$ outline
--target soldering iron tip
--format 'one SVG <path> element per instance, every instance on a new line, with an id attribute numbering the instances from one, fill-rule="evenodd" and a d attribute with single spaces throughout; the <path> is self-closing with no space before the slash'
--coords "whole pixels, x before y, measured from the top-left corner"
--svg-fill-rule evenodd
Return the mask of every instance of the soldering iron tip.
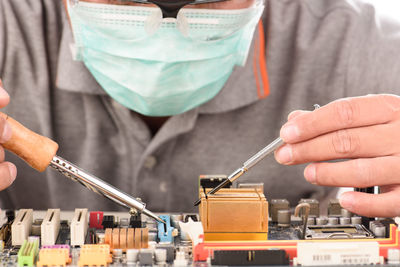
<path id="1" fill-rule="evenodd" d="M 198 206 L 201 202 L 201 199 L 198 199 L 194 204 L 194 206 Z"/>

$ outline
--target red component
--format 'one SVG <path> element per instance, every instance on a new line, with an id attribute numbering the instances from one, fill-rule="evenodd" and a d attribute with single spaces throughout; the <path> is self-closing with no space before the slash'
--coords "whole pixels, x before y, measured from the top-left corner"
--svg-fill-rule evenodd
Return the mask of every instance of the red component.
<path id="1" fill-rule="evenodd" d="M 103 229 L 103 225 L 102 224 L 104 213 L 100 211 L 95 211 L 97 212 L 90 212 L 89 221 L 89 226 L 90 228 Z"/>
<path id="2" fill-rule="evenodd" d="M 277 240 L 255 241 L 206 241 L 204 240 L 204 236 L 200 236 L 203 240 L 203 241 L 196 245 L 193 250 L 193 261 L 206 261 L 209 256 L 212 256 L 214 251 L 219 250 L 262 250 L 276 248 L 285 250 L 291 259 L 297 256 L 297 244 L 301 242 L 309 242 L 302 240 Z M 390 234 L 389 238 L 382 238 L 370 239 L 356 240 L 360 242 L 379 242 L 380 256 L 387 258 L 389 248 L 390 249 L 400 249 L 400 230 L 394 225 L 390 225 Z M 320 242 L 336 242 L 339 240 L 325 240 Z"/>

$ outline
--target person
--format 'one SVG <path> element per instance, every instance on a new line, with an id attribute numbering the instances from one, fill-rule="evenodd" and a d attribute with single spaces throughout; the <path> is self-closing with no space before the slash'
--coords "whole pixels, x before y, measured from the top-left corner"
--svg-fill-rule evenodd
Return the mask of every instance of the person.
<path id="1" fill-rule="evenodd" d="M 280 134 L 286 144 L 270 156 L 241 178 L 240 182 L 263 182 L 267 199 L 286 198 L 294 205 L 302 198 L 316 198 L 322 201 L 332 197 L 337 186 L 362 187 L 381 186 L 381 194 L 373 195 L 351 192 L 341 195 L 341 204 L 346 208 L 361 215 L 385 217 L 400 215 L 398 166 L 400 146 L 397 136 L 399 121 L 400 62 L 397 58 L 400 47 L 399 23 L 378 15 L 373 6 L 354 0 L 266 0 L 264 11 L 260 13 L 263 4 L 256 0 L 230 0 L 216 3 L 186 6 L 178 14 L 161 13 L 158 7 L 117 0 L 82 0 L 78 1 L 44 0 L 0 0 L 0 75 L 4 84 L 0 96 L 2 110 L 29 128 L 58 142 L 60 147 L 57 154 L 130 194 L 141 198 L 152 211 L 191 212 L 198 193 L 197 177 L 201 174 L 228 174 Z M 9 187 L 16 175 L 15 162 L 19 177 L 12 186 L 0 193 L 1 208 L 63 208 L 87 207 L 91 210 L 116 210 L 115 204 L 69 181 L 53 170 L 37 173 L 15 156 L 7 153 L 7 161 L 0 164 L 1 188 Z M 11 136 L 6 122 L 0 120 L 1 142 Z M 315 103 L 323 105 L 320 109 L 310 112 Z"/>

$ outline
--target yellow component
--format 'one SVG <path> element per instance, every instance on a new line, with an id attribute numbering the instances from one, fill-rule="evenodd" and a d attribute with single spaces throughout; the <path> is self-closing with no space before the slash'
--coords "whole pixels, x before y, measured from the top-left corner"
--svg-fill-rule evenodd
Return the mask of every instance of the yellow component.
<path id="1" fill-rule="evenodd" d="M 204 241 L 245 240 L 267 240 L 268 232 L 268 203 L 261 189 L 262 188 L 223 188 L 213 195 L 209 195 L 206 200 L 204 192 L 200 190 L 201 203 L 199 207 L 199 214 L 204 230 Z"/>
<path id="2" fill-rule="evenodd" d="M 268 233 L 217 233 L 207 232 L 209 233 L 205 233 L 205 241 L 256 241 L 264 241 L 268 239 Z"/>
<path id="3" fill-rule="evenodd" d="M 40 250 L 39 255 L 39 260 L 37 263 L 37 267 L 48 266 L 62 266 L 64 267 L 71 262 L 71 260 L 69 256 L 69 249 L 65 248 L 45 248 Z"/>
<path id="4" fill-rule="evenodd" d="M 78 266 L 81 267 L 86 266 L 84 265 L 91 266 L 106 266 L 110 263 L 112 262 L 112 257 L 110 253 L 110 246 L 107 244 L 102 244 L 100 245 L 83 245 L 80 251 L 80 257 L 78 262 Z"/>

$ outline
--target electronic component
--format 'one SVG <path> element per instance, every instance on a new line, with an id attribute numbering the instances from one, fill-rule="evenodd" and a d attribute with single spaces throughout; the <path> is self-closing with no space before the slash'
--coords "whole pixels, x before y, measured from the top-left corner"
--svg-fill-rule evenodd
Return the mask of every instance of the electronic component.
<path id="1" fill-rule="evenodd" d="M 44 248 L 42 247 L 39 252 L 39 259 L 37 263 L 37 267 L 50 266 L 64 266 L 64 267 L 71 262 L 70 253 L 69 248 L 65 247 L 54 247 L 52 248 L 48 247 Z"/>
<path id="2" fill-rule="evenodd" d="M 164 222 L 165 220 L 165 224 L 158 222 L 157 221 L 158 229 L 158 238 L 160 242 L 164 242 L 171 243 L 175 240 L 174 239 L 172 232 L 174 228 L 171 225 L 171 220 L 169 215 L 160 215 L 160 217 Z"/>
<path id="3" fill-rule="evenodd" d="M 266 240 L 268 236 L 268 204 L 264 195 L 259 189 L 249 188 L 234 188 L 230 189 L 224 188 L 219 191 L 218 194 L 209 195 L 206 200 L 204 192 L 200 192 L 201 198 L 201 203 L 199 209 L 200 217 L 204 230 L 204 235 L 206 240 Z"/>
<path id="4" fill-rule="evenodd" d="M 167 263 L 172 263 L 174 260 L 175 248 L 174 244 L 157 244 L 156 247 L 156 249 L 162 249 L 166 251 L 166 259 Z"/>
<path id="5" fill-rule="evenodd" d="M 314 240 L 319 239 L 364 239 L 373 238 L 373 235 L 362 225 L 322 225 L 324 226 L 318 225 L 311 225 L 307 227 L 305 238 Z"/>
<path id="6" fill-rule="evenodd" d="M 199 178 L 199 182 L 200 188 L 213 188 L 217 186 L 221 183 L 228 179 L 226 175 L 200 175 Z M 230 188 L 232 184 L 232 183 L 228 182 L 224 187 L 225 188 Z"/>
<path id="7" fill-rule="evenodd" d="M 272 222 L 278 222 L 278 211 L 281 210 L 288 210 L 290 209 L 290 205 L 288 200 L 284 199 L 271 199 L 269 205 L 270 216 L 272 220 Z"/>
<path id="8" fill-rule="evenodd" d="M 329 201 L 328 208 L 328 216 L 333 217 L 337 217 L 341 216 L 341 211 L 342 207 L 341 207 L 338 199 L 332 199 Z"/>
<path id="9" fill-rule="evenodd" d="M 215 251 L 213 256 L 211 260 L 212 265 L 223 266 L 254 266 L 277 265 L 289 265 L 289 259 L 284 250 L 274 249 L 268 250 L 223 250 Z"/>
<path id="10" fill-rule="evenodd" d="M 290 210 L 278 210 L 277 213 L 277 222 L 279 227 L 290 227 L 291 219 L 291 214 Z"/>
<path id="11" fill-rule="evenodd" d="M 103 216 L 102 224 L 103 228 L 103 229 L 110 228 L 114 228 L 115 226 L 115 217 L 111 215 L 106 215 L 108 216 Z"/>
<path id="12" fill-rule="evenodd" d="M 18 265 L 21 266 L 34 266 L 39 247 L 39 240 L 38 238 L 34 238 L 30 240 L 24 240 L 23 244 L 18 253 Z"/>
<path id="13" fill-rule="evenodd" d="M 153 253 L 151 249 L 141 249 L 138 257 L 140 266 L 152 265 L 153 263 Z"/>
<path id="14" fill-rule="evenodd" d="M 111 250 L 117 249 L 121 249 L 124 251 L 131 249 L 142 249 L 148 247 L 148 240 L 149 228 L 116 228 L 112 229 L 108 227 L 105 231 L 105 235 L 104 240 L 105 244 L 109 244 Z"/>
<path id="15" fill-rule="evenodd" d="M 141 213 L 139 212 L 136 213 L 130 216 L 129 223 L 129 227 L 134 228 L 142 228 L 143 226 L 142 224 Z"/>
<path id="16" fill-rule="evenodd" d="M 90 266 L 106 266 L 110 263 L 112 262 L 112 257 L 110 253 L 110 246 L 107 244 L 103 244 L 101 245 L 83 245 L 80 251 L 80 255 L 79 259 L 78 264 L 79 267 Z"/>
<path id="17" fill-rule="evenodd" d="M 88 210 L 86 209 L 75 209 L 74 217 L 73 218 L 71 222 L 70 228 L 71 236 L 71 245 L 74 246 L 79 246 L 84 245 L 86 235 L 88 227 L 88 214 L 87 216 Z"/>
<path id="18" fill-rule="evenodd" d="M 21 209 L 20 211 L 19 209 L 17 216 L 12 224 L 11 228 L 12 238 L 12 244 L 13 246 L 22 245 L 27 239 L 31 232 L 31 228 L 33 220 L 33 210 L 31 209 Z"/>
<path id="19" fill-rule="evenodd" d="M 70 244 L 70 228 L 68 224 L 68 221 L 64 220 L 63 220 L 61 221 L 60 222 L 60 226 L 59 233 L 57 239 L 56 244 Z"/>
<path id="20" fill-rule="evenodd" d="M 155 260 L 157 265 L 161 265 L 161 266 L 166 264 L 167 260 L 167 250 L 163 249 L 156 249 L 155 252 Z"/>
<path id="21" fill-rule="evenodd" d="M 138 261 L 138 257 L 139 251 L 138 249 L 127 249 L 126 254 L 127 264 L 130 265 L 136 265 L 137 261 Z"/>
<path id="22" fill-rule="evenodd" d="M 104 226 L 102 225 L 104 214 L 104 212 L 98 211 L 94 212 L 90 212 L 89 217 L 89 228 L 102 229 L 104 229 Z"/>
<path id="23" fill-rule="evenodd" d="M 60 209 L 49 209 L 47 212 L 45 217 L 42 222 L 41 227 L 41 242 L 42 246 L 45 245 L 54 245 L 56 242 L 60 227 Z"/>
<path id="24" fill-rule="evenodd" d="M 294 261 L 294 263 L 306 266 L 337 265 L 362 265 L 379 264 L 383 263 L 383 260 L 379 253 L 379 244 L 376 242 L 351 242 L 353 243 L 345 242 L 335 243 L 335 246 L 332 246 L 332 243 L 310 242 L 303 242 L 297 244 L 297 257 Z"/>
<path id="25" fill-rule="evenodd" d="M 301 199 L 298 204 L 307 203 L 310 205 L 310 211 L 309 216 L 312 217 L 319 217 L 320 212 L 319 209 L 319 201 L 315 199 Z"/>

